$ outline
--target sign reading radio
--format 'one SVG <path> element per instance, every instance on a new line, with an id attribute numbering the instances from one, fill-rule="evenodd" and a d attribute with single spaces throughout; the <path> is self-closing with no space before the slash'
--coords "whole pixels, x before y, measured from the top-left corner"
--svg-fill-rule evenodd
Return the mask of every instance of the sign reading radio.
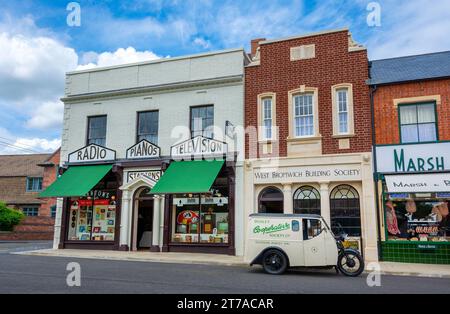
<path id="1" fill-rule="evenodd" d="M 94 144 L 92 144 L 87 146 L 73 152 L 69 154 L 68 161 L 70 163 L 95 162 L 98 161 L 114 161 L 116 158 L 116 151 Z"/>
<path id="2" fill-rule="evenodd" d="M 160 156 L 160 147 L 144 139 L 138 143 L 127 149 L 126 154 L 126 158 L 129 159 L 134 159 L 155 158 L 159 158 Z"/>
<path id="3" fill-rule="evenodd" d="M 174 159 L 183 159 L 184 157 L 201 156 L 222 156 L 226 154 L 228 150 L 227 143 L 219 141 L 213 139 L 200 136 L 197 136 L 193 138 L 180 143 L 175 145 L 171 147 L 171 157 Z"/>
<path id="4" fill-rule="evenodd" d="M 441 171 L 450 170 L 450 142 L 446 142 L 442 143 L 419 144 L 409 145 L 402 145 L 380 146 L 376 146 L 377 164 L 377 172 L 382 173 L 403 173 L 414 172 Z"/>

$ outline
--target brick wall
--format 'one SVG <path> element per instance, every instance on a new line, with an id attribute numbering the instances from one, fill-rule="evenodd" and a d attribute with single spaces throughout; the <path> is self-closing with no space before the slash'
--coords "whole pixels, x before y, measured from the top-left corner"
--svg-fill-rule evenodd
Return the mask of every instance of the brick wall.
<path id="1" fill-rule="evenodd" d="M 439 140 L 450 140 L 450 129 L 449 125 L 450 117 L 450 78 L 443 80 L 437 80 L 399 84 L 383 86 L 379 86 L 374 96 L 374 105 L 376 109 L 374 113 L 376 134 L 376 143 L 380 145 L 387 144 L 400 144 L 400 133 L 398 117 L 398 109 L 394 105 L 394 99 L 426 96 L 437 95 L 441 95 L 441 104 L 437 105 Z"/>
<path id="2" fill-rule="evenodd" d="M 43 183 L 43 191 L 49 186 L 55 181 L 57 177 L 57 173 L 60 160 L 60 155 L 59 150 L 52 155 L 52 157 L 47 161 L 55 165 L 53 166 L 49 166 L 44 168 Z M 56 198 L 47 198 L 42 200 L 43 202 L 40 208 L 39 213 L 40 216 L 51 217 L 51 207 L 56 205 Z"/>
<path id="3" fill-rule="evenodd" d="M 253 66 L 245 68 L 245 122 L 246 126 L 257 126 L 257 95 L 266 92 L 276 92 L 276 123 L 279 128 L 279 148 L 280 156 L 287 156 L 287 144 L 286 139 L 289 133 L 288 124 L 288 90 L 298 89 L 301 85 L 318 88 L 319 122 L 319 130 L 322 137 L 322 154 L 327 154 L 371 151 L 371 129 L 369 89 L 366 83 L 368 76 L 368 66 L 367 51 L 363 50 L 352 52 L 348 52 L 348 31 L 337 32 L 290 40 L 265 44 L 260 47 L 261 61 L 259 66 Z M 353 83 L 355 131 L 355 136 L 350 139 L 350 149 L 339 150 L 338 139 L 332 137 L 332 103 L 331 86 L 342 83 Z M 316 57 L 312 59 L 290 62 L 290 47 L 315 44 Z M 249 142 L 247 137 L 246 144 L 246 156 L 249 157 Z"/>

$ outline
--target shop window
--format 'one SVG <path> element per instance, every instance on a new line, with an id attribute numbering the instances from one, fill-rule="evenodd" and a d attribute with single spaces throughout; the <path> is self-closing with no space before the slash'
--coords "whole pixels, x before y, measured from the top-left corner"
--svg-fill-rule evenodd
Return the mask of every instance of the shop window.
<path id="1" fill-rule="evenodd" d="M 39 215 L 39 208 L 37 207 L 24 207 L 23 206 L 22 211 L 25 216 L 31 217 L 34 217 Z"/>
<path id="2" fill-rule="evenodd" d="M 427 104 L 399 105 L 401 143 L 411 143 L 437 141 L 436 115 L 434 103 L 429 103 Z"/>
<path id="3" fill-rule="evenodd" d="M 138 112 L 137 138 L 137 142 L 144 140 L 144 139 L 156 145 L 158 144 L 158 141 L 159 115 L 158 111 L 148 111 L 146 112 Z"/>
<path id="4" fill-rule="evenodd" d="M 191 117 L 190 125 L 191 133 L 191 137 L 202 136 L 210 138 L 214 137 L 213 131 L 214 119 L 214 106 L 210 105 L 204 106 L 191 107 L 190 117 Z"/>
<path id="5" fill-rule="evenodd" d="M 321 220 L 315 219 L 303 219 L 303 236 L 304 240 L 309 240 L 314 238 L 320 235 L 323 229 L 322 230 L 322 225 Z"/>
<path id="6" fill-rule="evenodd" d="M 448 203 L 449 203 L 448 193 L 409 194 L 409 193 L 400 194 L 385 194 L 384 212 L 385 214 L 386 235 L 388 240 L 394 240 L 430 242 L 446 242 L 450 241 L 450 223 Z"/>
<path id="7" fill-rule="evenodd" d="M 30 177 L 28 179 L 27 177 L 26 187 L 26 191 L 29 192 L 38 192 L 42 190 L 43 177 Z"/>
<path id="8" fill-rule="evenodd" d="M 107 116 L 96 116 L 94 117 L 88 117 L 88 130 L 87 143 L 88 145 L 93 144 L 94 144 L 102 146 L 106 146 L 106 132 Z"/>
<path id="9" fill-rule="evenodd" d="M 226 171 L 224 168 L 216 179 L 209 194 L 174 194 L 172 202 L 172 243 L 191 244 L 229 244 L 229 231 L 230 227 L 229 206 L 229 183 Z"/>
<path id="10" fill-rule="evenodd" d="M 116 204 L 114 191 L 91 191 L 89 196 L 84 198 L 71 199 L 70 203 L 69 220 L 69 230 L 68 239 L 72 241 L 114 241 L 116 220 Z"/>
<path id="11" fill-rule="evenodd" d="M 293 97 L 294 109 L 294 131 L 295 137 L 306 137 L 314 135 L 314 103 L 313 105 L 314 95 L 311 93 L 304 94 L 296 95 Z"/>
<path id="12" fill-rule="evenodd" d="M 303 186 L 296 190 L 293 198 L 294 204 L 293 209 L 294 207 L 294 213 L 299 214 L 313 214 L 320 215 L 321 212 L 320 207 L 320 193 L 314 188 L 310 186 Z"/>
<path id="13" fill-rule="evenodd" d="M 360 202 L 358 191 L 351 186 L 347 185 L 339 185 L 331 192 L 330 201 L 330 211 L 332 231 L 336 234 L 345 233 L 351 236 L 361 236 Z"/>
<path id="14" fill-rule="evenodd" d="M 258 205 L 259 203 L 258 210 L 259 213 L 284 213 L 284 198 L 283 194 L 281 190 L 275 187 L 267 187 L 260 193 L 259 198 Z"/>

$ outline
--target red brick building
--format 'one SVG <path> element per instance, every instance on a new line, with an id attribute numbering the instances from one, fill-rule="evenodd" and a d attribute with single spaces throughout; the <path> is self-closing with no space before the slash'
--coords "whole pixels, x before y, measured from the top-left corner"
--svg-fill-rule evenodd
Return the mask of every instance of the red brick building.
<path id="1" fill-rule="evenodd" d="M 42 199 L 38 197 L 39 193 L 56 179 L 57 172 L 59 164 L 59 149 L 52 154 L 38 154 L 6 155 L 0 156 L 0 201 L 5 202 L 8 206 L 22 211 L 26 216 L 20 225 L 15 228 L 14 232 L 0 232 L 0 240 L 51 240 L 53 237 L 53 227 L 56 210 L 54 198 Z"/>
<path id="2" fill-rule="evenodd" d="M 422 55 L 372 61 L 370 65 L 370 85 L 373 96 L 376 163 L 375 169 L 377 182 L 376 187 L 378 196 L 377 203 L 380 214 L 381 259 L 388 261 L 423 263 L 450 264 L 450 218 L 448 212 L 450 193 L 450 52 L 441 52 Z"/>
<path id="3" fill-rule="evenodd" d="M 246 195 L 255 195 L 246 199 L 246 207 L 251 212 L 273 212 L 322 214 L 336 232 L 346 232 L 352 237 L 354 245 L 362 249 L 367 260 L 377 260 L 376 221 L 372 173 L 372 151 L 371 113 L 369 89 L 366 83 L 369 78 L 367 52 L 365 48 L 354 42 L 348 28 L 281 39 L 269 40 L 259 39 L 252 41 L 252 62 L 245 68 L 245 117 L 247 134 L 246 141 Z"/>

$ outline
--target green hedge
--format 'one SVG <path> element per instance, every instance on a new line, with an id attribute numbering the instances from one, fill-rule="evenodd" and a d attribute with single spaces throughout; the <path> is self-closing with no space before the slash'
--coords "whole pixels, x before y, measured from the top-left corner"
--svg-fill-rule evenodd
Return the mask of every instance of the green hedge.
<path id="1" fill-rule="evenodd" d="M 13 231 L 14 227 L 15 226 L 19 224 L 24 217 L 24 214 L 20 211 L 12 209 L 7 207 L 5 203 L 1 202 L 0 203 L 0 231 Z"/>

